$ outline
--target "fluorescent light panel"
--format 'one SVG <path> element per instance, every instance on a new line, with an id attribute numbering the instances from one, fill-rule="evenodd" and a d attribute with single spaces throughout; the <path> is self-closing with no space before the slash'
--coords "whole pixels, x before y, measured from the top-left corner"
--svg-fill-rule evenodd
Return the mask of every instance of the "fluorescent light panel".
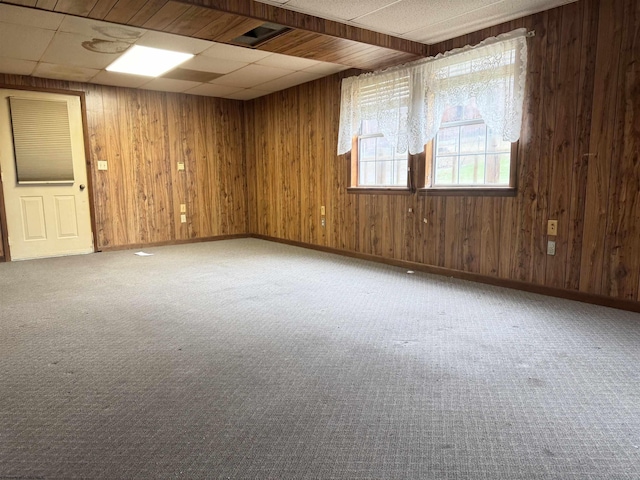
<path id="1" fill-rule="evenodd" d="M 108 71 L 118 72 L 153 77 L 157 77 L 181 64 L 187 60 L 191 59 L 194 55 L 192 54 L 134 45 L 105 69 Z"/>

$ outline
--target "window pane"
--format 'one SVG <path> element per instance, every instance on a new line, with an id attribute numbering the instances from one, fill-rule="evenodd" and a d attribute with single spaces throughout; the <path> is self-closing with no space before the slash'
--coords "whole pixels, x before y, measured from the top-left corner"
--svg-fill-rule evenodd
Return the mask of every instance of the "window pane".
<path id="1" fill-rule="evenodd" d="M 408 154 L 404 153 L 400 154 L 396 153 L 390 142 L 379 133 L 375 136 L 360 138 L 358 143 L 359 165 L 358 186 L 374 187 L 379 186 L 383 187 L 392 186 L 402 187 L 407 185 L 407 176 Z"/>
<path id="2" fill-rule="evenodd" d="M 359 185 L 375 185 L 375 172 L 376 164 L 373 160 L 373 162 L 360 162 L 359 167 Z"/>
<path id="3" fill-rule="evenodd" d="M 484 124 L 473 124 L 471 125 L 465 125 L 460 127 L 460 149 L 461 153 L 485 153 L 486 132 L 486 128 Z"/>
<path id="4" fill-rule="evenodd" d="M 485 159 L 485 155 L 469 155 L 460 157 L 459 178 L 459 185 L 471 185 L 484 184 Z"/>
<path id="5" fill-rule="evenodd" d="M 394 161 L 382 161 L 377 163 L 377 168 L 376 183 L 379 185 L 393 185 L 393 172 L 394 174 L 393 165 Z"/>
<path id="6" fill-rule="evenodd" d="M 510 153 L 500 154 L 500 167 L 499 184 L 504 185 L 508 185 L 510 178 L 510 170 L 511 162 Z"/>
<path id="7" fill-rule="evenodd" d="M 436 157 L 435 178 L 435 185 L 449 185 L 457 183 L 457 177 L 454 182 L 454 166 L 456 166 L 457 158 L 459 157 L 451 156 L 447 157 Z"/>
<path id="8" fill-rule="evenodd" d="M 441 156 L 454 154 L 458 152 L 459 135 L 460 127 L 455 127 L 441 128 L 437 135 L 437 150 L 436 155 Z"/>
<path id="9" fill-rule="evenodd" d="M 408 161 L 405 157 L 405 159 L 396 161 L 395 164 L 395 185 L 400 186 L 405 186 L 407 183 L 407 173 Z"/>
<path id="10" fill-rule="evenodd" d="M 359 144 L 359 149 L 358 154 L 361 161 L 375 160 L 376 154 L 376 138 L 366 138 L 364 139 L 360 139 Z"/>
<path id="11" fill-rule="evenodd" d="M 507 141 L 502 140 L 502 136 L 488 128 L 487 131 L 487 152 L 510 152 L 511 147 L 511 143 Z"/>

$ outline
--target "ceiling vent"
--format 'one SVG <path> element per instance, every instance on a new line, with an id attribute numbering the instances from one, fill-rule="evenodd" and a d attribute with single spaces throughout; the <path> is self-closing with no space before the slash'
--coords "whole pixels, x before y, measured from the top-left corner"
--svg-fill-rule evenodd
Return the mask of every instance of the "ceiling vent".
<path id="1" fill-rule="evenodd" d="M 275 37 L 285 33 L 292 29 L 288 27 L 273 23 L 265 23 L 231 40 L 231 43 L 242 46 L 255 48 L 256 47 Z"/>

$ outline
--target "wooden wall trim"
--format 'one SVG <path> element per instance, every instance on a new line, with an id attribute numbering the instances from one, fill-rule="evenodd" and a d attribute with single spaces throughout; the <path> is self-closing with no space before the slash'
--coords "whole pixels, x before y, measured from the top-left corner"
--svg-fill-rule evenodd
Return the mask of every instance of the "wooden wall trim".
<path id="1" fill-rule="evenodd" d="M 248 238 L 252 235 L 246 234 L 231 234 L 229 235 L 222 235 L 209 237 L 186 239 L 180 239 L 167 241 L 147 243 L 140 243 L 121 245 L 110 247 L 103 247 L 98 251 L 105 252 L 127 250 L 134 249 L 155 247 L 168 246 L 187 244 L 217 241 L 236 239 Z"/>
<path id="2" fill-rule="evenodd" d="M 2 244 L 3 256 L 3 261 L 11 261 L 8 239 L 7 219 L 4 199 L 3 182 L 4 181 L 0 180 L 0 243 Z"/>
<path id="3" fill-rule="evenodd" d="M 591 304 L 640 313 L 640 302 L 617 299 L 610 297 L 528 283 L 521 281 L 499 278 L 475 273 L 428 265 L 415 262 L 401 260 L 362 253 L 325 246 L 311 244 L 257 234 L 250 234 L 249 237 L 320 251 L 363 260 L 399 267 L 422 272 L 506 288 L 512 289 Z"/>
<path id="4" fill-rule="evenodd" d="M 199 6 L 252 18 L 273 22 L 294 28 L 373 45 L 422 56 L 427 56 L 428 46 L 424 44 L 333 21 L 251 0 L 176 0 L 179 2 Z"/>

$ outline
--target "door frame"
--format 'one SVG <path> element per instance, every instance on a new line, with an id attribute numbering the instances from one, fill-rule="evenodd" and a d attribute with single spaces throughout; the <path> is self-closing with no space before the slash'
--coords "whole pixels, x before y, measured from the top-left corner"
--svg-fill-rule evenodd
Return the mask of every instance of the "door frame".
<path id="1" fill-rule="evenodd" d="M 87 185 L 89 201 L 89 210 L 93 244 L 94 248 L 94 253 L 98 251 L 93 191 L 93 172 L 89 137 L 87 129 L 88 122 L 87 119 L 85 92 L 81 91 L 49 88 L 43 88 L 19 85 L 15 85 L 0 83 L 0 89 L 33 91 L 47 93 L 52 93 L 73 96 L 78 96 L 80 100 L 85 158 L 85 166 L 87 173 Z M 4 259 L 6 262 L 11 261 L 11 256 L 8 238 L 7 217 L 4 198 L 3 182 L 0 182 L 0 232 L 2 236 L 2 240 L 4 253 Z"/>

